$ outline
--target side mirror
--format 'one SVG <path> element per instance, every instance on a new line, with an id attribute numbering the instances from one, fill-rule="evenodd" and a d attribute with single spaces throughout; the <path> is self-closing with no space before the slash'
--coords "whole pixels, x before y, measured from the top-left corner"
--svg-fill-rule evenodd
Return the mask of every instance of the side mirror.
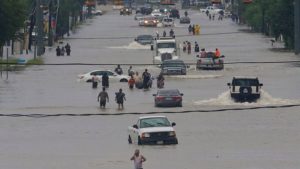
<path id="1" fill-rule="evenodd" d="M 138 129 L 138 127 L 135 123 L 135 125 L 133 125 L 133 128 Z"/>
<path id="2" fill-rule="evenodd" d="M 137 41 L 137 38 L 135 38 L 134 41 Z"/>
<path id="3" fill-rule="evenodd" d="M 258 84 L 261 86 L 263 86 L 263 84 Z"/>
<path id="4" fill-rule="evenodd" d="M 155 50 L 154 49 L 154 47 L 152 43 L 151 45 L 151 51 Z"/>
<path id="5" fill-rule="evenodd" d="M 201 56 L 197 55 L 195 56 L 199 58 Z"/>
<path id="6" fill-rule="evenodd" d="M 231 83 L 227 83 L 228 86 L 231 86 Z"/>
<path id="7" fill-rule="evenodd" d="M 186 65 L 186 68 L 190 68 L 190 65 Z"/>
<path id="8" fill-rule="evenodd" d="M 171 125 L 173 126 L 176 126 L 176 123 L 174 122 L 173 121 Z"/>
<path id="9" fill-rule="evenodd" d="M 153 94 L 153 96 L 157 96 L 157 94 Z"/>
<path id="10" fill-rule="evenodd" d="M 181 93 L 179 94 L 182 96 L 185 94 Z"/>
<path id="11" fill-rule="evenodd" d="M 225 56 L 223 55 L 219 56 L 222 58 L 225 58 Z"/>

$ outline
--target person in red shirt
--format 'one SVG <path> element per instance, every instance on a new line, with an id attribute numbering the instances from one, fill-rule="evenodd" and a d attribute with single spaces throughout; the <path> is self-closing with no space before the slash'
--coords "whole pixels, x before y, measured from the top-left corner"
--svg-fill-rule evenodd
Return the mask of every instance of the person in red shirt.
<path id="1" fill-rule="evenodd" d="M 216 48 L 215 54 L 216 58 L 218 58 L 222 55 L 221 54 L 218 48 Z"/>

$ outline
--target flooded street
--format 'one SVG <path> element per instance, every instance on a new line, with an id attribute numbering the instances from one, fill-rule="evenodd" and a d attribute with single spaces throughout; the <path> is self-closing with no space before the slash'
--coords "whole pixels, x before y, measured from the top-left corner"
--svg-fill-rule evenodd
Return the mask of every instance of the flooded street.
<path id="1" fill-rule="evenodd" d="M 300 105 L 299 79 L 300 67 L 292 63 L 256 64 L 229 64 L 236 62 L 275 62 L 300 60 L 292 53 L 271 51 L 270 39 L 255 33 L 247 33 L 240 30 L 246 28 L 237 25 L 228 19 L 221 21 L 210 21 L 205 15 L 195 11 L 189 11 L 192 23 L 201 25 L 201 36 L 188 36 L 188 25 L 182 25 L 176 20 L 174 29 L 177 40 L 181 43 L 187 40 L 193 43 L 197 41 L 200 47 L 209 50 L 220 49 L 225 58 L 225 69 L 220 71 L 195 70 L 196 57 L 194 53 L 188 55 L 181 51 L 181 59 L 188 63 L 193 63 L 185 76 L 166 77 L 165 88 L 178 88 L 183 94 L 183 108 L 155 108 L 152 94 L 157 93 L 156 85 L 148 91 L 134 89 L 129 91 L 127 83 L 123 83 L 110 81 L 108 92 L 110 99 L 106 110 L 100 110 L 97 96 L 101 88 L 92 89 L 91 84 L 78 81 L 78 75 L 94 70 L 101 69 L 114 70 L 117 64 L 126 64 L 121 66 L 126 74 L 129 65 L 133 63 L 133 69 L 142 73 L 146 67 L 152 75 L 157 76 L 161 70 L 153 64 L 153 53 L 148 46 L 142 46 L 133 41 L 140 34 L 154 34 L 157 30 L 162 34 L 163 30 L 169 31 L 169 28 L 149 28 L 139 27 L 133 16 L 120 16 L 118 11 L 108 11 L 105 15 L 96 17 L 81 25 L 77 31 L 63 42 L 70 43 L 72 50 L 71 56 L 57 57 L 54 48 L 46 52 L 44 58 L 46 64 L 80 63 L 105 65 L 54 65 L 32 66 L 21 72 L 10 72 L 8 81 L 0 79 L 0 113 L 5 115 L 20 114 L 24 115 L 37 114 L 53 115 L 58 114 L 95 114 L 100 113 L 109 114 L 122 113 L 126 115 L 96 116 L 61 116 L 40 118 L 22 117 L 0 117 L 0 168 L 17 169 L 102 169 L 133 168 L 130 158 L 137 147 L 148 160 L 144 163 L 144 169 L 196 169 L 200 168 L 211 169 L 299 169 L 300 148 L 299 143 L 300 122 L 299 107 L 250 109 L 243 110 L 213 111 L 223 109 L 238 109 L 268 106 Z M 134 124 L 140 115 L 130 115 L 125 113 L 147 113 L 149 112 L 160 112 L 171 120 L 177 123 L 176 130 L 179 144 L 174 146 L 140 146 L 127 144 L 127 127 Z M 263 83 L 261 99 L 254 103 L 236 103 L 231 99 L 227 84 L 235 76 L 255 76 Z M 118 110 L 113 97 L 119 88 L 123 88 L 127 98 L 124 110 Z M 163 112 L 181 112 L 183 111 L 195 111 L 191 113 L 164 114 Z"/>

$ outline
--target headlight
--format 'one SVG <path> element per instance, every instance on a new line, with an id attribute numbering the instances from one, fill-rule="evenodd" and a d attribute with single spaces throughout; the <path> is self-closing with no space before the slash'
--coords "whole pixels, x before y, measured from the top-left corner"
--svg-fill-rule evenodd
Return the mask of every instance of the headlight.
<path id="1" fill-rule="evenodd" d="M 171 131 L 170 133 L 169 131 L 169 136 L 176 136 L 176 135 L 175 131 Z"/>
<path id="2" fill-rule="evenodd" d="M 145 23 L 148 23 L 148 21 L 145 21 Z"/>
<path id="3" fill-rule="evenodd" d="M 142 133 L 142 138 L 149 138 L 150 136 L 150 134 L 148 133 Z"/>

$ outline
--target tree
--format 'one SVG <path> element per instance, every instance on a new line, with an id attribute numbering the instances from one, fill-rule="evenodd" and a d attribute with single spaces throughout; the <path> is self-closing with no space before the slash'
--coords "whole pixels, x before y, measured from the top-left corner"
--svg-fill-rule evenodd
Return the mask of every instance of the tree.
<path id="1" fill-rule="evenodd" d="M 0 47 L 4 45 L 6 41 L 13 39 L 15 36 L 17 31 L 24 27 L 24 22 L 26 15 L 26 2 L 23 0 L 0 0 Z"/>
<path id="2" fill-rule="evenodd" d="M 247 24 L 252 27 L 255 31 L 259 31 L 265 34 L 274 36 L 276 38 L 280 37 L 282 34 L 286 49 L 287 48 L 291 48 L 290 49 L 294 47 L 294 15 L 293 0 L 255 0 L 250 4 L 246 6 L 244 17 L 245 17 Z"/>

